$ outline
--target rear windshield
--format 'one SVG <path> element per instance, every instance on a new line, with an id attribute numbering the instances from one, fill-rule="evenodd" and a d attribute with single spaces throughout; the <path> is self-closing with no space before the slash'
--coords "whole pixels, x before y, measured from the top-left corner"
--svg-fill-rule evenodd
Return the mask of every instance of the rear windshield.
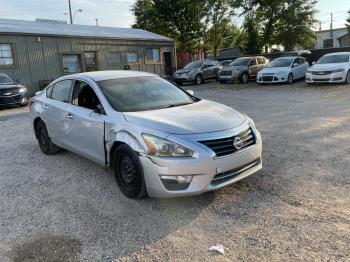
<path id="1" fill-rule="evenodd" d="M 270 68 L 277 67 L 290 67 L 293 60 L 292 58 L 279 58 L 281 59 L 276 59 L 270 62 L 266 67 Z"/>
<path id="2" fill-rule="evenodd" d="M 318 60 L 317 64 L 321 64 L 336 63 L 344 63 L 349 62 L 349 55 L 327 55 L 322 57 Z"/>
<path id="3" fill-rule="evenodd" d="M 171 83 L 159 77 L 148 76 L 146 77 L 139 77 L 115 79 L 100 81 L 97 82 L 102 92 L 111 105 L 116 111 L 123 112 L 130 112 L 143 111 L 166 108 L 189 104 L 196 102 L 193 97 Z"/>

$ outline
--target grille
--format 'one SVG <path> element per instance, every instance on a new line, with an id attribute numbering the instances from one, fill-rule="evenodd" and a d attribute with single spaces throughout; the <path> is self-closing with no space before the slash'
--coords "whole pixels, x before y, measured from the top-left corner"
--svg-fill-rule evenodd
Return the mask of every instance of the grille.
<path id="1" fill-rule="evenodd" d="M 220 139 L 210 140 L 200 141 L 198 142 L 208 147 L 215 152 L 216 156 L 220 157 L 232 154 L 236 152 L 237 151 L 242 150 L 250 146 L 255 144 L 256 140 L 251 128 L 249 128 L 236 136 L 234 136 Z M 234 139 L 237 137 L 241 138 L 242 144 L 242 148 L 238 149 L 233 145 L 234 143 Z"/>
<path id="2" fill-rule="evenodd" d="M 312 79 L 315 81 L 322 82 L 327 82 L 331 80 L 330 78 L 320 79 L 314 79 L 316 78 Z"/>
<path id="3" fill-rule="evenodd" d="M 333 73 L 333 71 L 312 71 L 312 74 L 315 75 L 329 75 Z"/>
<path id="4" fill-rule="evenodd" d="M 20 101 L 20 97 L 18 94 L 17 96 L 5 97 L 0 97 L 0 104 L 14 104 L 19 102 Z"/>
<path id="5" fill-rule="evenodd" d="M 265 81 L 273 81 L 274 80 L 274 76 L 262 76 L 262 80 Z"/>
<path id="6" fill-rule="evenodd" d="M 221 184 L 230 180 L 240 175 L 244 172 L 260 164 L 261 162 L 261 160 L 260 159 L 256 159 L 256 160 L 238 168 L 228 171 L 220 173 L 214 176 L 213 180 L 211 181 L 211 185 L 215 185 L 214 186 Z"/>
<path id="7" fill-rule="evenodd" d="M 228 76 L 232 75 L 232 72 L 228 70 L 224 70 L 226 71 L 222 71 L 221 70 L 220 75 L 224 76 Z"/>

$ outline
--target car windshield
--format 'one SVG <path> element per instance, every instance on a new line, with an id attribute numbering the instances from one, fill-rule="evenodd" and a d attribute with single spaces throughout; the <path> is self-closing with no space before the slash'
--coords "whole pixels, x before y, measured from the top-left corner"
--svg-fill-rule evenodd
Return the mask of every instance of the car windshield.
<path id="1" fill-rule="evenodd" d="M 13 83 L 12 78 L 11 80 L 8 76 L 4 75 L 0 75 L 0 84 L 9 84 Z"/>
<path id="2" fill-rule="evenodd" d="M 290 67 L 293 60 L 292 58 L 279 58 L 281 59 L 276 59 L 272 61 L 266 66 L 267 68 L 282 67 Z"/>
<path id="3" fill-rule="evenodd" d="M 151 77 L 139 77 L 115 79 L 106 80 L 97 82 L 102 92 L 111 105 L 116 111 L 123 112 L 130 112 L 145 111 L 164 108 L 168 108 L 183 105 L 194 103 L 194 99 L 182 90 L 169 82 L 159 77 L 149 76 Z"/>
<path id="4" fill-rule="evenodd" d="M 185 69 L 192 69 L 201 67 L 203 63 L 203 61 L 195 61 L 193 62 L 192 62 L 188 64 L 183 68 Z"/>
<path id="5" fill-rule="evenodd" d="M 317 62 L 317 64 L 321 64 L 336 63 L 344 63 L 349 62 L 349 55 L 328 55 L 320 58 Z"/>
<path id="6" fill-rule="evenodd" d="M 237 59 L 231 63 L 230 64 L 229 66 L 248 66 L 248 64 L 250 60 L 250 58 L 239 58 Z"/>

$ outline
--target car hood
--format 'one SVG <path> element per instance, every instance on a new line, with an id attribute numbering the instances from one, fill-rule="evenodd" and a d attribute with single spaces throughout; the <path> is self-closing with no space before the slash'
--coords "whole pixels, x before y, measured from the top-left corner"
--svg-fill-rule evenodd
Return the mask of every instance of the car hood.
<path id="1" fill-rule="evenodd" d="M 199 67 L 200 68 L 195 68 L 188 70 L 190 69 L 181 69 L 176 71 L 175 73 L 187 73 L 193 71 L 199 70 L 201 68 Z"/>
<path id="2" fill-rule="evenodd" d="M 0 88 L 1 90 L 5 89 L 7 90 L 11 89 L 15 89 L 19 88 L 19 85 L 17 84 L 0 84 Z"/>
<path id="3" fill-rule="evenodd" d="M 226 67 L 222 70 L 236 70 L 241 71 L 246 70 L 249 68 L 246 66 L 229 66 L 231 67 Z"/>
<path id="4" fill-rule="evenodd" d="M 349 64 L 347 63 L 331 63 L 327 64 L 315 64 L 309 69 L 312 70 L 334 70 L 344 68 Z"/>
<path id="5" fill-rule="evenodd" d="M 126 119 L 126 121 L 137 125 L 146 127 L 166 132 L 172 134 L 192 134 L 213 132 L 226 130 L 234 128 L 240 125 L 245 121 L 245 117 L 241 114 L 233 109 L 224 105 L 214 102 L 206 100 L 202 100 L 192 104 L 176 107 L 156 110 L 137 112 L 131 112 L 123 113 Z"/>
<path id="6" fill-rule="evenodd" d="M 263 73 L 271 73 L 284 72 L 288 72 L 290 68 L 288 67 L 275 67 L 271 68 L 264 68 L 259 72 L 260 74 Z"/>

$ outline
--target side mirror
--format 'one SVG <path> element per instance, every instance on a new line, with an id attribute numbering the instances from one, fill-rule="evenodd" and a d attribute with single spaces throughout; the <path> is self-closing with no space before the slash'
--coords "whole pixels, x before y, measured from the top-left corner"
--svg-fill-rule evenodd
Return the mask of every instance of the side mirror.
<path id="1" fill-rule="evenodd" d="M 194 91 L 192 90 L 186 90 L 186 92 L 192 96 L 194 95 Z"/>
<path id="2" fill-rule="evenodd" d="M 314 61 L 310 64 L 314 65 L 316 62 Z"/>
<path id="3" fill-rule="evenodd" d="M 299 64 L 298 63 L 294 63 L 293 66 L 294 67 L 298 66 Z"/>
<path id="4" fill-rule="evenodd" d="M 98 104 L 97 107 L 94 112 L 98 114 L 106 114 L 106 113 L 102 105 L 100 104 Z"/>
<path id="5" fill-rule="evenodd" d="M 39 95 L 44 91 L 37 91 L 36 93 L 35 91 L 35 96 Z"/>

